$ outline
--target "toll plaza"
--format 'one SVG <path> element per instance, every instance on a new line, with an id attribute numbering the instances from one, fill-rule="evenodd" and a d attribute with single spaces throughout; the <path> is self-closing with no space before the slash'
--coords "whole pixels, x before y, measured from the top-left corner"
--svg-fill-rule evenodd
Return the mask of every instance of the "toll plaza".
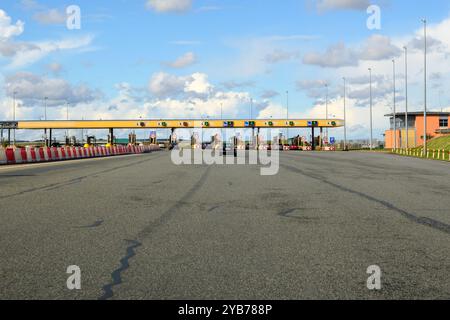
<path id="1" fill-rule="evenodd" d="M 247 120 L 243 119 L 203 120 L 188 120 L 176 119 L 167 120 L 161 119 L 159 120 L 81 120 L 61 121 L 57 120 L 49 121 L 28 121 L 0 122 L 0 126 L 3 138 L 3 131 L 7 129 L 8 135 L 8 142 L 10 145 L 11 137 L 11 130 L 44 130 L 45 136 L 45 143 L 47 146 L 52 139 L 52 134 L 53 130 L 89 129 L 105 129 L 109 130 L 108 143 L 114 144 L 114 129 L 128 129 L 132 130 L 145 129 L 153 130 L 151 133 L 151 140 L 156 141 L 156 130 L 161 129 L 167 129 L 171 130 L 171 141 L 176 140 L 175 129 L 253 129 L 256 133 L 256 140 L 258 145 L 260 140 L 260 129 L 267 129 L 309 128 L 311 131 L 311 138 L 310 145 L 313 151 L 317 145 L 322 144 L 323 131 L 324 127 L 330 129 L 344 127 L 344 120 L 334 119 L 335 120 L 313 119 L 251 119 Z M 197 145 L 199 137 L 192 137 Z M 315 137 L 319 130 L 320 132 L 319 138 Z M 49 134 L 49 139 L 47 139 L 47 131 Z M 240 145 L 243 143 L 237 139 Z"/>

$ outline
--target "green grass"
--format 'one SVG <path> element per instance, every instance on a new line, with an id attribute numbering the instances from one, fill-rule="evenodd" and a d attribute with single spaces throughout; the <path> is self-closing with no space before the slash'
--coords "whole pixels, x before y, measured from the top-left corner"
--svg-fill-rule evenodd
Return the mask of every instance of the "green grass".
<path id="1" fill-rule="evenodd" d="M 439 160 L 443 160 L 450 161 L 450 136 L 446 136 L 429 140 L 427 146 L 428 151 L 426 156 L 422 156 L 423 147 L 414 148 L 410 150 L 408 154 L 409 156 Z M 400 149 L 395 153 L 406 156 L 406 152 L 404 149 Z"/>
<path id="2" fill-rule="evenodd" d="M 433 139 L 428 142 L 428 144 L 427 148 L 431 150 L 443 150 L 450 151 L 450 136 L 443 136 L 445 137 L 441 137 Z"/>

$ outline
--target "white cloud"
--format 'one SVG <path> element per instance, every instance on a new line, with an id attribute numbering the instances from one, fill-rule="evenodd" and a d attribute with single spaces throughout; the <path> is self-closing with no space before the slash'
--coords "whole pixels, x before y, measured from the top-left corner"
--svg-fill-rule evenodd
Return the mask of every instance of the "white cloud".
<path id="1" fill-rule="evenodd" d="M 304 64 L 316 65 L 325 68 L 339 68 L 359 65 L 361 61 L 380 61 L 388 59 L 396 58 L 402 55 L 402 50 L 392 42 L 390 37 L 379 35 L 374 35 L 365 40 L 365 41 L 360 48 L 355 48 L 347 47 L 343 42 L 332 45 L 323 53 L 319 53 L 315 52 L 306 54 L 303 59 Z"/>
<path id="2" fill-rule="evenodd" d="M 185 92 L 192 92 L 198 94 L 202 94 L 204 95 L 210 93 L 210 91 L 213 87 L 212 86 L 208 81 L 208 77 L 206 74 L 200 73 L 194 73 L 189 79 L 186 83 L 185 90 Z"/>
<path id="3" fill-rule="evenodd" d="M 12 24 L 12 20 L 6 13 L 6 12 L 0 9 L 0 57 L 7 57 L 10 61 L 8 68 L 18 68 L 28 66 L 40 60 L 53 52 L 67 50 L 79 49 L 88 47 L 93 42 L 93 36 L 89 35 L 80 37 L 63 39 L 64 40 L 56 40 L 36 42 L 22 42 L 14 41 L 13 37 L 20 35 L 24 32 L 24 23 L 19 20 L 14 24 Z"/>
<path id="4" fill-rule="evenodd" d="M 86 48 L 91 44 L 93 40 L 93 36 L 88 35 L 80 37 L 61 40 L 55 41 L 48 41 L 32 43 L 27 43 L 26 46 L 20 46 L 17 50 L 12 57 L 9 67 L 14 68 L 24 67 L 32 64 L 40 60 L 48 55 L 53 52 L 60 51 L 77 49 Z"/>
<path id="5" fill-rule="evenodd" d="M 185 85 L 187 80 L 185 77 L 180 77 L 162 72 L 154 74 L 150 80 L 149 85 L 149 91 L 154 95 L 158 97 L 166 97 L 179 95 L 180 93 L 184 92 Z"/>
<path id="6" fill-rule="evenodd" d="M 187 53 L 178 58 L 175 61 L 167 63 L 164 64 L 172 68 L 182 68 L 187 67 L 192 65 L 197 62 L 195 61 L 197 60 L 195 54 L 192 52 L 187 52 Z"/>
<path id="7" fill-rule="evenodd" d="M 367 39 L 363 46 L 359 55 L 359 58 L 363 60 L 371 60 L 373 61 L 378 60 L 382 60 L 391 59 L 399 56 L 402 54 L 402 50 L 398 47 L 393 44 L 392 43 L 390 38 L 386 36 L 378 35 L 373 35 Z"/>
<path id="8" fill-rule="evenodd" d="M 13 37 L 21 35 L 23 32 L 25 23 L 19 20 L 14 24 L 12 21 L 11 17 L 9 17 L 5 11 L 0 9 L 0 41 L 7 41 Z"/>
<path id="9" fill-rule="evenodd" d="M 307 64 L 320 66 L 326 68 L 338 68 L 348 66 L 358 66 L 358 56 L 356 52 L 352 49 L 348 48 L 344 43 L 339 43 L 329 47 L 325 53 L 319 53 L 315 52 L 306 54 L 303 59 L 303 63 Z"/>
<path id="10" fill-rule="evenodd" d="M 192 0 L 148 0 L 147 3 L 147 7 L 151 9 L 161 13 L 172 12 L 185 12 L 191 9 L 192 5 Z"/>
<path id="11" fill-rule="evenodd" d="M 5 77 L 5 91 L 8 96 L 12 96 L 15 90 L 17 93 L 16 97 L 24 101 L 29 105 L 41 105 L 44 97 L 48 97 L 48 101 L 49 105 L 59 105 L 67 101 L 75 104 L 85 102 L 89 102 L 99 98 L 102 95 L 97 91 L 91 89 L 86 85 L 82 84 L 76 85 L 72 85 L 64 79 L 43 77 L 29 72 L 18 72 L 18 73 Z"/>

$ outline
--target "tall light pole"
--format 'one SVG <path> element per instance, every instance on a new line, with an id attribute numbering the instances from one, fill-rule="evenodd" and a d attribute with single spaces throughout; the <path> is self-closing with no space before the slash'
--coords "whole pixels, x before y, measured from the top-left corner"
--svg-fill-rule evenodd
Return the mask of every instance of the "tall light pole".
<path id="1" fill-rule="evenodd" d="M 328 123 L 328 97 L 329 95 L 328 84 L 325 84 L 326 90 L 326 119 Z M 327 126 L 326 131 L 327 140 L 329 139 L 328 135 L 329 133 L 328 128 Z"/>
<path id="2" fill-rule="evenodd" d="M 17 121 L 16 120 L 16 99 L 17 91 L 14 91 L 13 94 L 13 122 Z M 16 129 L 14 129 L 13 132 L 13 144 L 15 147 L 16 143 Z"/>
<path id="3" fill-rule="evenodd" d="M 69 103 L 66 99 L 66 120 L 69 121 Z M 69 138 L 69 130 L 66 130 L 66 137 Z"/>
<path id="4" fill-rule="evenodd" d="M 221 108 L 221 115 L 222 127 L 221 131 L 222 139 L 222 146 L 223 148 L 223 144 L 225 141 L 224 133 L 223 124 L 223 103 L 220 104 Z"/>
<path id="5" fill-rule="evenodd" d="M 427 151 L 427 21 L 426 19 L 422 19 L 422 21 L 424 25 L 424 153 L 426 157 Z"/>
<path id="6" fill-rule="evenodd" d="M 287 121 L 289 121 L 289 91 L 286 91 L 286 95 L 287 101 L 286 106 L 287 104 Z M 287 127 L 286 133 L 286 137 L 288 143 L 289 141 L 289 127 Z"/>
<path id="7" fill-rule="evenodd" d="M 344 119 L 344 151 L 348 150 L 347 149 L 347 129 L 346 124 L 347 126 L 346 119 L 346 79 L 345 77 L 343 78 L 344 84 Z"/>
<path id="8" fill-rule="evenodd" d="M 370 141 L 369 146 L 370 144 L 370 150 L 373 150 L 373 106 L 372 87 L 372 68 L 368 68 L 369 72 L 370 92 Z"/>
<path id="9" fill-rule="evenodd" d="M 397 128 L 396 109 L 396 74 L 395 63 L 395 59 L 392 60 L 393 66 L 393 104 L 394 124 L 394 150 L 398 149 L 397 148 Z"/>
<path id="10" fill-rule="evenodd" d="M 408 113 L 408 49 L 405 45 L 404 49 L 405 51 L 405 119 L 406 125 L 405 123 L 406 137 L 406 149 L 410 148 L 409 147 L 409 132 Z"/>
<path id="11" fill-rule="evenodd" d="M 47 103 L 48 97 L 44 97 L 44 118 L 46 122 L 47 120 Z"/>
<path id="12" fill-rule="evenodd" d="M 47 103 L 48 97 L 44 97 L 44 120 L 47 121 Z M 46 146 L 48 146 L 47 139 L 47 129 L 44 129 L 44 138 Z"/>
<path id="13" fill-rule="evenodd" d="M 250 119 L 252 122 L 253 118 L 253 98 L 250 98 Z M 255 129 L 253 125 L 252 130 L 252 138 L 253 140 L 254 134 Z"/>

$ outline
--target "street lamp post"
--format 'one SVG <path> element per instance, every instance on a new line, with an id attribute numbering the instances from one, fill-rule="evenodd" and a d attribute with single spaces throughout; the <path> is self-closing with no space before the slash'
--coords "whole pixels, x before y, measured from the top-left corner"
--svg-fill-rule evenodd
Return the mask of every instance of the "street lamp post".
<path id="1" fill-rule="evenodd" d="M 328 123 L 328 97 L 329 95 L 328 84 L 325 84 L 326 90 L 326 119 Z M 326 134 L 327 140 L 329 139 L 328 134 L 329 136 L 328 126 L 326 129 Z"/>
<path id="2" fill-rule="evenodd" d="M 253 118 L 253 98 L 250 98 L 250 119 L 252 122 Z M 255 129 L 253 126 L 252 131 L 252 140 L 254 136 L 254 129 Z"/>
<path id="3" fill-rule="evenodd" d="M 348 150 L 347 149 L 347 129 L 346 124 L 347 126 L 346 119 L 346 79 L 345 77 L 343 78 L 344 84 L 344 151 Z"/>
<path id="4" fill-rule="evenodd" d="M 13 94 L 13 122 L 17 121 L 16 120 L 16 99 L 17 91 L 14 91 Z M 15 147 L 16 143 L 16 129 L 14 129 L 13 132 L 13 144 Z"/>
<path id="5" fill-rule="evenodd" d="M 220 104 L 221 108 L 221 114 L 222 128 L 221 132 L 222 138 L 222 147 L 224 142 L 225 143 L 224 131 L 223 126 L 223 103 Z"/>
<path id="6" fill-rule="evenodd" d="M 392 60 L 393 66 L 393 105 L 394 125 L 394 151 L 398 150 L 397 149 L 397 126 L 396 107 L 396 74 L 395 63 L 395 59 Z"/>
<path id="7" fill-rule="evenodd" d="M 426 157 L 427 151 L 427 21 L 426 19 L 422 19 L 422 21 L 424 25 L 424 139 L 424 154 Z"/>
<path id="8" fill-rule="evenodd" d="M 405 51 L 405 120 L 406 140 L 406 149 L 410 148 L 409 147 L 409 132 L 408 113 L 408 49 L 405 45 L 404 49 Z"/>
<path id="9" fill-rule="evenodd" d="M 44 120 L 47 121 L 47 103 L 48 97 L 44 97 Z M 49 145 L 49 144 L 47 140 L 47 129 L 44 129 L 44 138 L 46 147 L 50 146 Z"/>
<path id="10" fill-rule="evenodd" d="M 66 101 L 66 120 L 69 121 L 69 103 L 70 102 Z M 66 137 L 68 140 L 69 136 L 69 130 L 66 130 Z M 113 139 L 112 137 L 111 139 Z"/>
<path id="11" fill-rule="evenodd" d="M 372 87 L 372 68 L 368 68 L 369 72 L 370 92 L 370 141 L 369 146 L 370 144 L 370 150 L 373 150 L 373 106 Z"/>
<path id="12" fill-rule="evenodd" d="M 286 91 L 287 102 L 286 106 L 287 104 L 287 121 L 289 121 L 289 91 Z M 287 127 L 286 134 L 286 139 L 288 143 L 289 141 L 289 127 Z"/>

